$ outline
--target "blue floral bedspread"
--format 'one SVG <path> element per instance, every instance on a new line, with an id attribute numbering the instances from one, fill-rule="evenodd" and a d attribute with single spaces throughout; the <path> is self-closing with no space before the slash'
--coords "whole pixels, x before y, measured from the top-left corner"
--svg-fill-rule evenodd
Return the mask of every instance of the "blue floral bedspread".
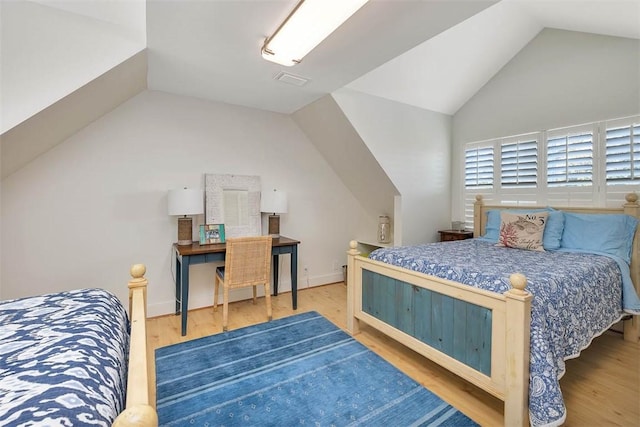
<path id="1" fill-rule="evenodd" d="M 112 294 L 100 289 L 85 289 L 0 302 L 0 426 L 109 426 L 124 407 L 129 336 L 127 315 L 119 300 Z"/>
<path id="2" fill-rule="evenodd" d="M 529 408 L 531 425 L 536 426 L 559 426 L 566 418 L 566 410 L 558 381 L 565 371 L 565 360 L 577 356 L 590 342 L 622 317 L 622 280 L 620 268 L 614 259 L 596 254 L 564 252 L 540 252 L 500 247 L 478 239 L 379 249 L 371 253 L 370 258 L 502 294 L 509 289 L 509 275 L 518 272 L 525 274 L 528 280 L 527 290 L 533 294 L 531 326 Z"/>

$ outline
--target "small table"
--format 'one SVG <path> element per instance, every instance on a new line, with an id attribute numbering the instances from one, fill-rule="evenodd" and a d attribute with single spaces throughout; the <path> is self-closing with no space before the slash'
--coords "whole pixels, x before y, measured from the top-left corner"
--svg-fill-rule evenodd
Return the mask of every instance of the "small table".
<path id="1" fill-rule="evenodd" d="M 189 265 L 220 261 L 225 260 L 226 247 L 225 243 L 201 245 L 196 241 L 189 245 L 180 246 L 174 243 L 176 275 L 175 279 L 176 291 L 175 315 L 181 314 L 182 336 L 186 336 L 187 326 L 188 298 L 189 290 Z M 278 257 L 282 254 L 291 254 L 291 273 L 292 305 L 293 309 L 297 310 L 297 250 L 299 241 L 282 236 L 272 239 L 273 277 L 273 295 L 278 296 Z"/>
<path id="2" fill-rule="evenodd" d="M 461 240 L 473 238 L 473 231 L 459 230 L 439 230 L 440 236 L 440 240 L 441 242 Z"/>

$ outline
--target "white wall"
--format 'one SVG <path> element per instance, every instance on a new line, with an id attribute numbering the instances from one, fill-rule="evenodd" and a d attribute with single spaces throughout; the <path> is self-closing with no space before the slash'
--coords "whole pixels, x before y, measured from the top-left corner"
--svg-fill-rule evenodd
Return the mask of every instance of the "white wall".
<path id="1" fill-rule="evenodd" d="M 394 211 L 394 199 L 399 194 L 390 179 L 336 101 L 331 95 L 326 95 L 292 114 L 292 118 L 314 145 L 327 162 L 369 215 L 368 221 L 364 220 L 360 222 L 352 237 L 360 241 L 377 242 L 378 215 L 383 214 L 393 215 Z M 396 238 L 400 237 L 402 233 L 396 233 Z"/>
<path id="2" fill-rule="evenodd" d="M 464 143 L 609 119 L 640 114 L 640 40 L 606 36 L 552 29 L 545 29 L 522 50 L 453 116 L 453 151 L 452 182 L 453 212 L 462 214 L 462 179 L 464 163 Z"/>
<path id="3" fill-rule="evenodd" d="M 401 207 L 402 241 L 393 243 L 407 245 L 434 241 L 438 239 L 437 229 L 450 228 L 451 219 L 450 208 L 451 116 L 392 101 L 348 89 L 342 89 L 332 94 L 360 136 L 382 167 L 398 190 L 402 198 Z"/>
<path id="4" fill-rule="evenodd" d="M 225 173 L 261 176 L 263 187 L 284 189 L 289 194 L 289 212 L 281 217 L 281 234 L 299 239 L 299 288 L 342 280 L 342 269 L 333 270 L 334 261 L 342 265 L 355 226 L 366 214 L 294 122 L 284 115 L 146 90 L 2 181 L 2 224 L 1 295 L 3 299 L 81 287 L 105 287 L 126 301 L 129 266 L 134 263 L 146 263 L 148 270 L 149 288 L 149 315 L 157 315 L 172 312 L 174 305 L 171 244 L 176 240 L 177 219 L 167 216 L 167 190 L 183 186 L 203 188 L 203 173 Z M 211 305 L 213 292 L 213 264 L 191 267 L 190 308 Z M 280 290 L 290 290 L 289 257 L 284 256 Z M 303 266 L 309 267 L 309 281 L 303 275 Z M 194 218 L 194 225 L 203 223 L 203 216 Z"/>
<path id="5" fill-rule="evenodd" d="M 545 29 L 521 51 L 456 113 L 453 121 L 455 142 L 467 142 L 510 135 L 636 114 L 640 105 L 640 40 L 551 29 Z"/>

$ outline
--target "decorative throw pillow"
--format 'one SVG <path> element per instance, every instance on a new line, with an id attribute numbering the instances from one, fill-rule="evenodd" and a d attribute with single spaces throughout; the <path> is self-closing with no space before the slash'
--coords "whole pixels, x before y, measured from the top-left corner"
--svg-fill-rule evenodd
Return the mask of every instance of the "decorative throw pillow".
<path id="1" fill-rule="evenodd" d="M 544 251 L 543 244 L 543 235 L 549 212 L 521 213 L 510 213 L 502 211 L 501 214 L 501 224 L 497 246 L 539 251 Z"/>
<path id="2" fill-rule="evenodd" d="M 542 208 L 525 210 L 517 209 L 508 209 L 508 213 L 516 213 L 521 214 L 526 213 L 549 212 L 543 236 L 543 248 L 546 250 L 558 250 L 561 246 L 561 241 L 563 233 L 565 219 L 563 211 L 548 207 Z M 495 243 L 498 243 L 501 221 L 500 214 L 505 210 L 489 210 L 487 213 L 487 219 L 485 229 L 485 235 L 480 238 Z"/>

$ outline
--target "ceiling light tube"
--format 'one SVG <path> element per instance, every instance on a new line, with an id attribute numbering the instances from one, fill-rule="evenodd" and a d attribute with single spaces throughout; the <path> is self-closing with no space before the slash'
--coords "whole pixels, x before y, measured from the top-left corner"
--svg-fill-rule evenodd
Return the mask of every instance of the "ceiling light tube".
<path id="1" fill-rule="evenodd" d="M 262 55 L 264 59 L 286 66 L 292 66 L 300 62 L 303 57 L 307 54 L 365 4 L 369 0 L 301 0 L 272 36 L 267 39 L 262 48 Z"/>

